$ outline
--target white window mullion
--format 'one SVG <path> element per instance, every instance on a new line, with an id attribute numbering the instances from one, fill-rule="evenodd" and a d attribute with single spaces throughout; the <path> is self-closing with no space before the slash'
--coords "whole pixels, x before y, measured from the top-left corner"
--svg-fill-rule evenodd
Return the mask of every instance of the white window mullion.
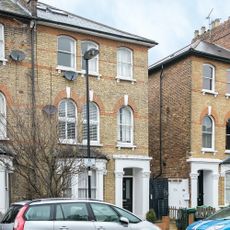
<path id="1" fill-rule="evenodd" d="M 0 26 L 0 60 L 3 59 L 1 60 L 5 59 L 5 49 L 4 34 L 4 27 L 1 23 Z"/>

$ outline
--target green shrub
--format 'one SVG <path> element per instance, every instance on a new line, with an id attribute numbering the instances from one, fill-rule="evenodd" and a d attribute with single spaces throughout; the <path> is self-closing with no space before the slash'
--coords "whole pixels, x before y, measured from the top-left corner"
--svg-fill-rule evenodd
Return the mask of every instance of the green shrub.
<path id="1" fill-rule="evenodd" d="M 146 220 L 153 223 L 157 221 L 155 220 L 157 220 L 155 211 L 152 209 L 150 209 L 146 214 Z"/>

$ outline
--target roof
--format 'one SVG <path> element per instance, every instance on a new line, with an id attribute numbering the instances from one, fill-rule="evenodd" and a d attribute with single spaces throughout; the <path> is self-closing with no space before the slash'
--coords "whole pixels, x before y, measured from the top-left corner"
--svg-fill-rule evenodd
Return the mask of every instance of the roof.
<path id="1" fill-rule="evenodd" d="M 153 64 L 149 67 L 149 72 L 151 72 L 159 69 L 163 65 L 167 65 L 180 59 L 192 54 L 195 55 L 199 56 L 203 56 L 214 59 L 227 62 L 230 63 L 230 50 L 227 49 L 215 44 L 211 43 L 205 41 L 197 40 L 172 54 L 164 58 Z"/>
<path id="2" fill-rule="evenodd" d="M 69 30 L 83 33 L 90 34 L 101 37 L 105 37 L 111 39 L 124 41 L 143 45 L 148 47 L 152 47 L 158 44 L 158 43 L 150 39 L 145 38 L 140 36 L 116 29 L 106 25 L 84 18 L 74 14 L 54 7 L 43 3 L 38 1 L 37 6 L 37 16 L 32 18 L 37 19 L 38 24 L 44 24 L 53 27 L 61 28 Z M 19 4 L 17 0 L 0 0 L 0 11 L 20 15 L 24 17 L 27 17 L 32 19 L 31 14 L 24 8 Z"/>
<path id="3" fill-rule="evenodd" d="M 18 4 L 17 4 L 15 0 L 0 0 L 0 11 L 8 12 L 11 13 L 23 16 L 27 16 L 28 17 L 30 15 L 23 7 Z"/>

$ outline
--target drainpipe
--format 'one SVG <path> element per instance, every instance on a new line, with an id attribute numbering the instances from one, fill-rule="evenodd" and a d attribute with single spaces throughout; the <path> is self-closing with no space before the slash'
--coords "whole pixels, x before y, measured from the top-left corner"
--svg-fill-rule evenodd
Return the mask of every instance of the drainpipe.
<path id="1" fill-rule="evenodd" d="M 163 103 L 163 75 L 164 67 L 162 64 L 161 68 L 160 79 L 160 90 L 159 94 L 160 98 L 160 111 L 158 112 L 160 112 L 159 116 L 160 114 L 159 131 L 159 140 L 160 144 L 159 148 L 160 152 L 159 151 L 160 165 L 160 170 L 159 174 L 154 177 L 154 179 L 156 179 L 162 175 L 163 171 L 163 158 L 162 160 L 163 151 L 162 146 L 163 148 L 163 127 L 162 123 Z"/>

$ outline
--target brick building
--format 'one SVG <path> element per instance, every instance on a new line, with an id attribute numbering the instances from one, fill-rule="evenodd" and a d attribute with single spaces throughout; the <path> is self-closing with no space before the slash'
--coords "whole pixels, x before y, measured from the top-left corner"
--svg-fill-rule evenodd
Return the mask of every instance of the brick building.
<path id="1" fill-rule="evenodd" d="M 229 204 L 230 199 L 229 192 L 229 165 L 228 161 L 229 147 L 229 116 L 230 112 L 229 101 L 230 60 L 229 39 L 230 29 L 229 20 L 207 31 L 204 31 L 194 39 L 191 44 L 178 51 L 149 67 L 149 133 L 150 155 L 153 159 L 151 170 L 154 178 L 167 178 L 168 182 L 169 206 L 184 207 L 194 207 L 198 205 L 208 205 L 216 207 Z"/>
<path id="2" fill-rule="evenodd" d="M 85 104 L 85 63 L 81 55 L 90 48 L 95 48 L 99 50 L 100 54 L 89 62 L 90 106 L 90 126 L 91 146 L 103 154 L 105 158 L 95 159 L 92 172 L 92 197 L 111 202 L 128 209 L 143 217 L 148 210 L 149 201 L 148 195 L 150 168 L 150 158 L 148 153 L 148 109 L 145 105 L 148 100 L 147 84 L 148 80 L 148 49 L 156 45 L 154 41 L 109 27 L 42 3 L 31 1 L 29 7 L 24 0 L 18 1 L 0 0 L 0 75 L 1 107 L 6 120 L 11 119 L 7 109 L 9 104 L 14 107 L 24 107 L 29 104 L 35 104 L 37 110 L 41 110 L 47 106 L 58 109 L 56 115 L 59 122 L 59 142 L 64 145 L 86 145 Z M 87 196 L 87 172 L 77 175 L 70 178 L 70 196 L 74 198 L 82 198 Z M 8 173 L 3 166 L 0 175 L 0 197 L 8 197 L 6 189 Z M 25 60 L 13 60 L 12 50 L 21 51 L 25 56 Z M 7 122 L 4 127 L 5 134 L 1 141 L 8 142 L 7 127 Z M 5 199 L 0 200 L 0 211 L 5 211 L 7 204 L 2 203 Z M 15 194 L 13 185 L 11 194 Z"/>

